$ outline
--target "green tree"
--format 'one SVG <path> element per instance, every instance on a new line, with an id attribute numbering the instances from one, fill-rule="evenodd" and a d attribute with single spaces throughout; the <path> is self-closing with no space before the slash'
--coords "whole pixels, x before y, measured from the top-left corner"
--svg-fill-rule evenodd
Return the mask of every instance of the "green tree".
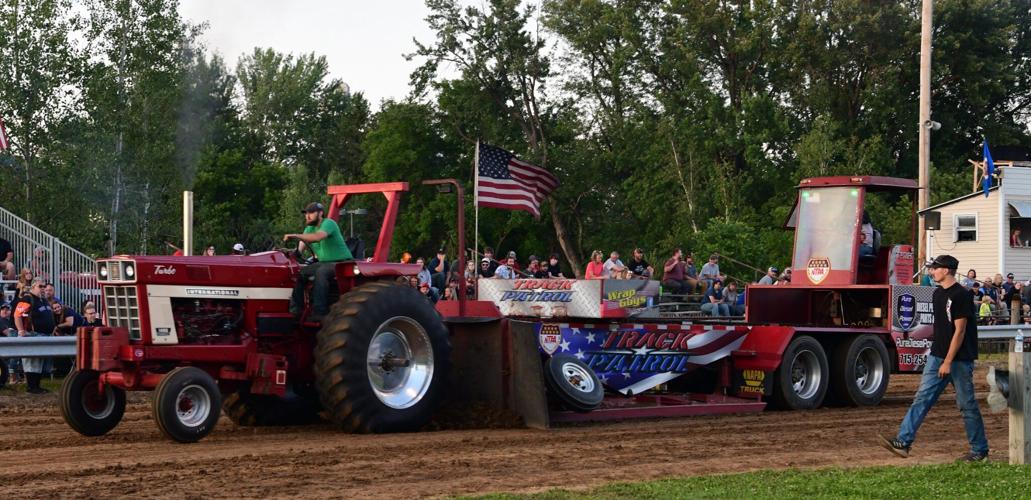
<path id="1" fill-rule="evenodd" d="M 6 2 L 0 3 L 0 55 L 0 68 L 4 77 L 0 79 L 0 116 L 5 122 L 11 146 L 6 163 L 14 168 L 18 182 L 3 182 L 2 192 L 6 208 L 22 213 L 31 221 L 47 224 L 46 212 L 38 209 L 40 204 L 33 194 L 35 187 L 45 181 L 50 166 L 43 156 L 57 138 L 57 129 L 79 110 L 79 101 L 73 90 L 83 63 L 84 53 L 72 43 L 72 33 L 81 27 L 81 18 L 75 14 L 70 1 L 45 0 L 34 2 Z"/>
<path id="2" fill-rule="evenodd" d="M 544 53 L 545 41 L 533 33 L 528 25 L 534 13 L 533 7 L 520 11 L 519 0 L 490 0 L 484 9 L 466 7 L 463 11 L 456 0 L 428 0 L 427 5 L 431 11 L 427 21 L 436 34 L 435 42 L 429 45 L 416 42 L 417 50 L 410 57 L 422 57 L 425 62 L 412 74 L 413 94 L 420 97 L 432 87 L 438 91 L 442 108 L 455 111 L 451 118 L 476 132 L 471 137 L 488 139 L 501 146 L 506 146 L 513 129 L 519 132 L 529 154 L 525 158 L 545 169 L 549 169 L 548 109 L 545 88 L 550 72 L 550 62 Z M 550 218 L 554 228 L 556 239 L 567 259 L 579 274 L 580 255 L 561 215 L 556 197 L 561 196 L 561 189 L 548 199 Z M 461 73 L 461 81 L 451 83 L 438 79 L 438 69 L 445 64 L 454 64 Z M 448 104 L 459 101 L 483 104 L 471 109 L 467 104 L 449 108 Z M 563 180 L 566 176 L 559 169 L 551 169 Z M 497 129 L 508 129 L 508 133 L 498 133 Z M 524 148 L 511 148 L 520 153 Z"/>

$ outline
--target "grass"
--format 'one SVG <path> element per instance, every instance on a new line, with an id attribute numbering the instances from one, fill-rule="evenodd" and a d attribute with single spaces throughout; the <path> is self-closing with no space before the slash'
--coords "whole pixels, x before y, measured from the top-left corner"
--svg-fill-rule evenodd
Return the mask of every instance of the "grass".
<path id="1" fill-rule="evenodd" d="M 1031 465 L 1013 466 L 1003 463 L 985 464 L 959 464 L 901 467 L 878 467 L 854 469 L 786 470 L 681 478 L 632 483 L 617 483 L 577 492 L 558 489 L 531 495 L 494 494 L 483 498 L 523 498 L 546 499 L 591 498 L 618 499 L 679 498 L 756 499 L 869 498 L 901 499 L 918 498 L 1031 498 Z"/>
<path id="2" fill-rule="evenodd" d="M 52 380 L 48 375 L 41 380 L 41 386 L 55 394 L 59 391 L 64 379 L 63 377 L 54 377 Z M 26 393 L 27 386 L 24 384 L 12 384 L 10 380 L 0 391 L 0 395 L 16 393 Z"/>

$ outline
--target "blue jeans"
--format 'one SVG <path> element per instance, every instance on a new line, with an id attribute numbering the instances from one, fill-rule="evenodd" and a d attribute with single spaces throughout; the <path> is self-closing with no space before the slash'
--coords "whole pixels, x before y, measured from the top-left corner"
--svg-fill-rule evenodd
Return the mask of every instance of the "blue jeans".
<path id="1" fill-rule="evenodd" d="M 302 267 L 291 298 L 290 311 L 299 314 L 304 308 L 304 292 L 308 281 L 312 279 L 313 283 L 310 297 L 312 309 L 312 314 L 322 316 L 328 313 L 329 306 L 328 301 L 331 282 L 335 276 L 336 262 L 317 262 Z"/>
<path id="2" fill-rule="evenodd" d="M 900 426 L 897 439 L 909 446 L 915 439 L 916 433 L 930 409 L 935 403 L 948 384 L 952 383 L 956 392 L 956 403 L 963 416 L 964 427 L 973 453 L 987 453 L 989 449 L 982 417 L 974 394 L 973 379 L 974 361 L 953 361 L 949 378 L 939 378 L 938 371 L 945 359 L 928 354 L 920 385 L 913 402 Z"/>
<path id="3" fill-rule="evenodd" d="M 730 309 L 729 305 L 724 303 L 720 304 L 714 304 L 716 303 L 703 303 L 701 306 L 701 311 L 714 317 L 719 316 L 730 316 Z"/>

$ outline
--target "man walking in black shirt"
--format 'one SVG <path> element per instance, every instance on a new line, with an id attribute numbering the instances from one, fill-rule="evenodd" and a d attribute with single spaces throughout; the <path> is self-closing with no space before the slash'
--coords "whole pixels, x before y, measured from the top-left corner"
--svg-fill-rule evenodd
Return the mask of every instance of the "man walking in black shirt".
<path id="1" fill-rule="evenodd" d="M 958 460 L 964 462 L 987 462 L 989 448 L 982 418 L 974 393 L 973 380 L 974 361 L 978 356 L 976 316 L 971 293 L 955 280 L 954 275 L 958 267 L 958 260 L 948 255 L 939 255 L 928 265 L 932 279 L 940 285 L 933 293 L 934 326 L 932 348 L 925 365 L 921 382 L 913 402 L 902 422 L 896 438 L 891 440 L 880 435 L 881 445 L 901 457 L 907 457 L 918 430 L 927 414 L 947 385 L 951 382 L 955 388 L 957 405 L 963 416 L 964 426 L 971 448 L 970 452 Z"/>

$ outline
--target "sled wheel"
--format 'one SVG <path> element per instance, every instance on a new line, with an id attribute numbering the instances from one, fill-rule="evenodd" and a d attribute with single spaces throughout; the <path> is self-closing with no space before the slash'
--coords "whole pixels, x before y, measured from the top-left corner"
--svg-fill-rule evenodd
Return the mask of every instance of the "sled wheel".
<path id="1" fill-rule="evenodd" d="M 604 397 L 604 390 L 601 382 L 593 371 L 585 364 L 574 357 L 568 356 L 555 356 L 548 359 L 545 364 L 545 380 L 549 391 L 566 407 L 574 411 L 584 413 L 589 412 L 599 407 Z"/>
<path id="2" fill-rule="evenodd" d="M 830 383 L 832 393 L 836 401 L 853 406 L 872 406 L 880 403 L 888 386 L 890 374 L 888 351 L 880 337 L 868 334 L 858 336 L 839 343 L 835 348 L 830 365 L 832 370 Z"/>
<path id="3" fill-rule="evenodd" d="M 123 417 L 126 405 L 126 394 L 123 389 L 107 384 L 101 389 L 99 383 L 99 372 L 88 370 L 74 370 L 65 378 L 60 390 L 58 401 L 63 418 L 74 430 L 85 436 L 100 436 L 106 434 L 118 425 Z"/>
<path id="4" fill-rule="evenodd" d="M 289 395 L 285 397 L 280 397 L 268 395 L 252 394 L 245 389 L 227 395 L 223 404 L 224 414 L 236 424 L 242 426 L 275 426 L 304 425 L 318 422 L 321 407 L 317 401 L 297 395 Z"/>
<path id="5" fill-rule="evenodd" d="M 450 347 L 448 331 L 432 304 L 413 288 L 385 282 L 374 282 L 361 285 L 343 295 L 324 318 L 315 349 L 317 388 L 328 418 L 345 430 L 364 433 L 416 431 L 427 423 L 438 406 L 444 391 L 449 367 Z"/>
<path id="6" fill-rule="evenodd" d="M 161 380 L 155 390 L 153 400 L 153 414 L 159 428 L 167 437 L 182 443 L 196 442 L 209 434 L 214 428 L 219 418 L 222 396 L 214 379 L 204 371 L 195 367 L 180 367 L 166 374 Z"/>
<path id="7" fill-rule="evenodd" d="M 817 408 L 822 404 L 828 388 L 829 369 L 826 354 L 820 343 L 814 337 L 802 335 L 793 339 L 784 351 L 780 365 L 775 373 L 773 394 L 771 402 L 775 408 L 796 410 Z"/>

